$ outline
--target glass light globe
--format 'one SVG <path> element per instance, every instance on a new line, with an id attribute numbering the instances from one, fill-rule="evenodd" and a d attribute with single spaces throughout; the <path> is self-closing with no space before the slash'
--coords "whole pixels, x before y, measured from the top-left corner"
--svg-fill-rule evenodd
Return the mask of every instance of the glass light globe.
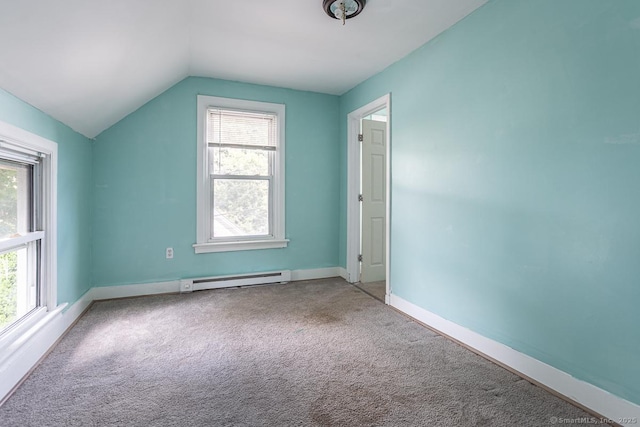
<path id="1" fill-rule="evenodd" d="M 349 15 L 357 11 L 358 7 L 357 3 L 353 0 L 346 0 L 344 1 L 346 14 Z"/>

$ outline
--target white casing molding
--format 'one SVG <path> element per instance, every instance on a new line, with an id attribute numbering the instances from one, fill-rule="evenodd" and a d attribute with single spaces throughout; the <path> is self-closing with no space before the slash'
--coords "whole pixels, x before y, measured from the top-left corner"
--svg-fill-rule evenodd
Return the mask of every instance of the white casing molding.
<path id="1" fill-rule="evenodd" d="M 360 226 L 361 204 L 358 199 L 361 185 L 361 152 L 359 138 L 361 119 L 383 108 L 387 108 L 387 116 L 386 137 L 387 143 L 385 160 L 386 164 L 386 175 L 385 179 L 386 191 L 386 211 L 385 215 L 386 249 L 385 259 L 386 295 L 390 294 L 391 290 L 390 275 L 390 247 L 391 243 L 390 236 L 391 228 L 390 224 L 391 218 L 391 146 L 392 142 L 391 135 L 392 118 L 391 103 L 391 94 L 389 93 L 367 104 L 348 114 L 347 119 L 347 222 L 346 276 L 345 280 L 351 283 L 359 282 L 360 268 L 358 257 L 360 250 Z M 388 304 L 387 297 L 384 301 Z"/>
<path id="2" fill-rule="evenodd" d="M 496 341 L 490 339 L 428 311 L 391 293 L 390 298 L 390 305 L 407 315 L 497 362 L 502 365 L 543 386 L 621 425 L 636 426 L 640 416 L 640 406 L 619 397 L 588 383 L 575 378 L 564 372 Z M 636 423 L 623 422 L 624 420 L 636 418 Z"/>
<path id="3" fill-rule="evenodd" d="M 41 157 L 42 189 L 42 230 L 32 232 L 22 238 L 23 242 L 31 241 L 35 238 L 40 239 L 42 247 L 41 272 L 41 294 L 39 306 L 25 315 L 20 320 L 0 334 L 0 401 L 8 394 L 37 363 L 55 343 L 59 337 L 66 329 L 65 322 L 72 317 L 61 314 L 67 304 L 57 304 L 57 185 L 58 147 L 57 143 L 0 120 L 0 146 L 7 149 L 30 153 Z M 4 250 L 9 249 L 8 245 L 2 245 Z"/>
<path id="4" fill-rule="evenodd" d="M 43 188 L 42 213 L 44 236 L 41 241 L 43 246 L 42 275 L 44 297 L 42 303 L 51 312 L 57 310 L 57 265 L 57 184 L 58 158 L 58 144 L 50 140 L 0 120 L 0 145 L 7 144 L 30 150 L 44 155 L 42 162 Z"/>
<path id="5" fill-rule="evenodd" d="M 282 104 L 201 95 L 197 95 L 197 209 L 196 242 L 193 246 L 196 254 L 218 252 L 282 248 L 287 247 L 289 240 L 285 238 L 285 157 L 286 105 Z M 276 136 L 277 146 L 274 162 L 273 187 L 270 199 L 270 206 L 272 218 L 271 227 L 272 236 L 250 240 L 229 237 L 224 240 L 216 241 L 211 239 L 211 219 L 212 200 L 210 184 L 211 180 L 208 163 L 207 146 L 207 123 L 206 116 L 208 108 L 219 108 L 246 111 L 252 111 L 273 113 L 277 116 L 278 124 L 276 128 Z"/>

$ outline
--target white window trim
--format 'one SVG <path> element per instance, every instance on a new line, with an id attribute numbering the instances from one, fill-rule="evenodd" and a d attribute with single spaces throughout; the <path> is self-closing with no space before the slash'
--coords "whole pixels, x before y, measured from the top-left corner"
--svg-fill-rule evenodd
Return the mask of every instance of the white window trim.
<path id="1" fill-rule="evenodd" d="M 58 145 L 54 142 L 4 122 L 0 121 L 0 147 L 3 147 L 20 151 L 40 153 L 43 157 L 42 164 L 43 188 L 42 225 L 44 230 L 42 240 L 42 279 L 41 290 L 43 295 L 41 307 L 37 308 L 19 320 L 0 335 L 0 359 L 5 360 L 16 348 L 16 344 L 23 341 L 25 337 L 33 334 L 33 330 L 44 318 L 53 319 L 45 314 L 60 311 L 67 304 L 57 305 L 57 180 L 58 158 Z M 25 240 L 40 235 L 38 231 L 25 236 Z"/>
<path id="2" fill-rule="evenodd" d="M 264 249 L 283 248 L 288 245 L 289 240 L 285 238 L 285 104 L 278 104 L 201 95 L 197 95 L 197 241 L 193 246 L 196 254 L 205 253 Z M 277 138 L 277 150 L 276 148 L 272 212 L 273 218 L 273 235 L 262 238 L 253 238 L 249 240 L 241 238 L 231 238 L 226 241 L 210 241 L 210 182 L 208 170 L 206 131 L 206 113 L 209 108 L 221 108 L 272 113 L 278 116 Z"/>

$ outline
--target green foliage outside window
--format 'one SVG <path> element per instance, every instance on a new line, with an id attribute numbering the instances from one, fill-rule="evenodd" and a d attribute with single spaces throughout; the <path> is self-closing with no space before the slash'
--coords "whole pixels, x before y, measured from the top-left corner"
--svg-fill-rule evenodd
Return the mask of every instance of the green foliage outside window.
<path id="1" fill-rule="evenodd" d="M 16 233 L 17 229 L 17 171 L 14 169 L 5 168 L 0 165 L 0 238 L 6 238 Z"/>
<path id="2" fill-rule="evenodd" d="M 13 251 L 8 253 L 0 254 L 0 331 L 11 323 L 16 320 L 17 308 L 17 288 L 16 284 L 17 262 L 17 252 Z"/>
<path id="3" fill-rule="evenodd" d="M 17 263 L 17 251 L 0 254 L 0 330 L 14 321 L 17 313 L 17 285 L 16 281 Z M 16 232 L 17 208 L 17 174 L 15 170 L 10 169 L 0 168 L 0 237 L 8 237 Z"/>
<path id="4" fill-rule="evenodd" d="M 269 186 L 267 180 L 248 180 L 218 179 L 214 185 L 214 206 L 217 214 L 232 224 L 230 232 L 236 235 L 266 235 L 269 231 L 268 221 L 269 215 Z M 246 176 L 269 176 L 269 152 L 258 150 L 218 147 L 212 148 L 214 165 L 213 169 L 215 173 Z"/>

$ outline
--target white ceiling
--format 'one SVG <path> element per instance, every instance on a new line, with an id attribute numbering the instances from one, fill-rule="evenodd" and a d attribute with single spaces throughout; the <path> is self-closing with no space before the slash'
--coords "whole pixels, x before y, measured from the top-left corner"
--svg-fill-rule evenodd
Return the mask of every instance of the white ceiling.
<path id="1" fill-rule="evenodd" d="M 369 0 L 362 14 L 348 21 L 345 26 L 325 15 L 321 0 L 107 0 L 0 0 L 0 87 L 29 103 L 88 137 L 93 137 L 187 76 L 203 76 L 340 95 L 380 71 L 445 30 L 483 4 L 487 0 Z"/>

